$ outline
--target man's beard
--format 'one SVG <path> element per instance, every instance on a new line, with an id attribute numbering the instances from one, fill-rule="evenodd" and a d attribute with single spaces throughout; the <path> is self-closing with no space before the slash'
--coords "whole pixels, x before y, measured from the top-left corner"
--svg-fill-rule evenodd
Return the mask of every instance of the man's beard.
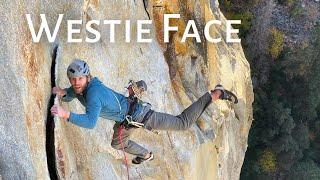
<path id="1" fill-rule="evenodd" d="M 75 93 L 78 94 L 82 94 L 86 87 L 87 87 L 88 83 L 88 80 L 85 85 L 77 89 L 78 88 L 73 87 Z"/>
<path id="2" fill-rule="evenodd" d="M 82 94 L 82 93 L 84 90 L 86 86 L 84 86 L 78 89 L 74 87 L 73 88 L 75 93 L 78 94 Z"/>

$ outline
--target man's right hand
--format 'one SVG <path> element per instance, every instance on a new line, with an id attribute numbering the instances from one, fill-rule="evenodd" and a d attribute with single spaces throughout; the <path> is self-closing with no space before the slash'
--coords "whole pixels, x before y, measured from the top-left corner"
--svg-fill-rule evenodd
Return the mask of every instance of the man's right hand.
<path id="1" fill-rule="evenodd" d="M 58 87 L 53 87 L 52 89 L 52 93 L 58 95 L 59 97 L 63 97 L 66 93 L 66 91 L 65 90 Z"/>

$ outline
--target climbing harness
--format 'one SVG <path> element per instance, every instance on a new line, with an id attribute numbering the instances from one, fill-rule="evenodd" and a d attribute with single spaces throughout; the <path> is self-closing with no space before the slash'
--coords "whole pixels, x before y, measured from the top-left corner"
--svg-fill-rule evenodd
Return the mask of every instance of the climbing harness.
<path id="1" fill-rule="evenodd" d="M 131 118 L 133 114 L 139 99 L 143 96 L 143 92 L 147 90 L 147 86 L 145 82 L 141 80 L 137 82 L 130 80 L 128 84 L 128 87 L 126 87 L 129 93 L 129 95 L 127 99 L 129 103 L 129 109 L 127 114 L 125 117 L 124 121 L 120 124 L 119 129 L 119 136 L 120 142 L 124 157 L 124 162 L 126 166 L 127 170 L 128 180 L 129 180 L 130 176 L 129 175 L 129 170 L 128 159 L 124 150 L 125 148 L 123 142 L 123 129 L 136 128 L 140 128 L 144 126 L 144 124 L 145 118 L 142 123 L 136 122 Z M 117 99 L 119 107 L 121 113 L 121 108 L 120 103 L 118 99 L 114 93 L 114 97 Z"/>
<path id="2" fill-rule="evenodd" d="M 126 114 L 124 121 L 120 124 L 124 125 L 124 127 L 128 129 L 131 128 L 140 128 L 144 126 L 144 124 L 143 123 L 135 122 L 132 118 L 132 116 L 136 107 L 137 103 L 138 104 L 137 100 L 138 101 L 136 97 L 128 97 L 127 99 L 129 103 L 129 109 L 127 115 Z"/>
<path id="3" fill-rule="evenodd" d="M 133 80 L 129 80 L 128 86 L 126 87 L 128 91 L 128 95 L 127 99 L 129 104 L 129 109 L 127 115 L 126 114 L 124 121 L 121 123 L 127 128 L 132 128 L 132 127 L 136 128 L 140 128 L 144 126 L 144 123 L 135 122 L 132 118 L 132 116 L 135 110 L 139 100 L 147 89 L 147 87 L 146 83 L 142 80 L 136 82 Z"/>

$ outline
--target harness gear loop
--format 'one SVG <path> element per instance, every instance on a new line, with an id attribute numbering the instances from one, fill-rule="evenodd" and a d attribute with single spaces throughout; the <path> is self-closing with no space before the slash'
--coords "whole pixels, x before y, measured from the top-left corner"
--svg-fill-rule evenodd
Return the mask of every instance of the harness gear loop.
<path id="1" fill-rule="evenodd" d="M 135 111 L 138 104 L 141 104 L 140 99 L 145 91 L 147 90 L 147 86 L 145 82 L 146 81 L 141 80 L 136 82 L 133 80 L 129 80 L 128 86 L 126 88 L 128 91 L 128 95 L 127 100 L 129 104 L 129 108 L 127 113 L 122 124 L 125 128 L 129 129 L 130 128 L 139 128 L 144 127 L 144 122 L 138 123 L 140 122 L 135 122 L 132 117 Z"/>

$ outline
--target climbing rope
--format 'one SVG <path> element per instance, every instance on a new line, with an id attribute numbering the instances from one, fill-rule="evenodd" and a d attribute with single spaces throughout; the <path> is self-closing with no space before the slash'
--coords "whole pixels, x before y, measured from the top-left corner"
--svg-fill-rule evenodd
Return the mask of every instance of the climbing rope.
<path id="1" fill-rule="evenodd" d="M 124 162 L 126 166 L 127 170 L 128 180 L 129 180 L 129 169 L 128 160 L 126 154 L 124 150 L 124 146 L 122 140 L 122 132 L 125 127 L 124 125 L 120 125 L 119 130 L 119 135 L 121 146 L 123 152 L 124 158 Z"/>

